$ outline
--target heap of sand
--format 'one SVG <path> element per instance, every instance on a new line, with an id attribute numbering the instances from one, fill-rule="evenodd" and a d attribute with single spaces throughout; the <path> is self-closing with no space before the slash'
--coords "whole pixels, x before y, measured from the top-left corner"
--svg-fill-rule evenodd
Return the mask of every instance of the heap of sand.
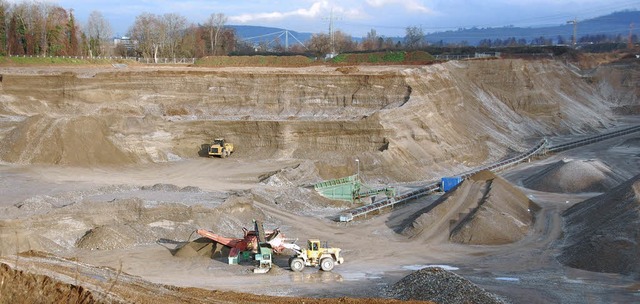
<path id="1" fill-rule="evenodd" d="M 614 172 L 608 165 L 598 160 L 577 160 L 565 159 L 549 165 L 540 170 L 523 181 L 523 185 L 530 189 L 546 192 L 561 193 L 603 192 L 604 192 L 618 185 L 627 178 L 618 173 Z"/>
<path id="2" fill-rule="evenodd" d="M 177 257 L 207 257 L 211 258 L 226 257 L 229 255 L 230 248 L 223 245 L 215 242 L 212 240 L 207 238 L 201 237 L 180 246 L 173 250 L 172 254 Z"/>
<path id="3" fill-rule="evenodd" d="M 567 266 L 591 271 L 611 273 L 632 274 L 640 278 L 640 232 L 640 179 L 640 174 L 617 187 L 601 195 L 577 204 L 566 210 L 563 214 L 565 225 L 565 242 L 558 260 Z"/>
<path id="4" fill-rule="evenodd" d="M 454 242 L 468 244 L 497 245 L 512 243 L 521 239 L 526 235 L 534 221 L 534 212 L 540 208 L 528 199 L 526 195 L 503 179 L 488 171 L 482 171 L 464 181 L 452 191 L 446 194 L 430 206 L 418 212 L 416 217 L 401 233 L 411 238 L 419 238 L 427 240 L 439 240 L 443 241 L 445 237 Z"/>
<path id="5" fill-rule="evenodd" d="M 495 295 L 488 292 L 474 284 L 468 280 L 456 274 L 437 267 L 428 267 L 411 273 L 393 285 L 388 292 L 391 297 L 407 301 L 433 301 L 437 303 L 449 303 L 453 304 L 474 303 L 478 304 L 491 303 L 506 303 Z"/>
<path id="6" fill-rule="evenodd" d="M 9 133 L 3 140 L 3 145 L 0 145 L 0 160 L 12 163 L 25 163 L 66 164 L 82 166 L 101 165 L 120 165 L 134 163 L 138 161 L 137 157 L 115 145 L 110 139 L 111 133 L 108 124 L 107 118 L 99 118 L 86 116 L 58 118 L 54 118 L 43 115 L 35 115 L 26 119 L 13 129 Z"/>

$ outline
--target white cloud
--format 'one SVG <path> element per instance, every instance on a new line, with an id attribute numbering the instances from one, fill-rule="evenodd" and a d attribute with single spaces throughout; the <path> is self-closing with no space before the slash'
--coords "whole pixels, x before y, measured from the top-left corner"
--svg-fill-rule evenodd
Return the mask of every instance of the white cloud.
<path id="1" fill-rule="evenodd" d="M 415 0 L 366 0 L 366 3 L 371 6 L 377 8 L 389 5 L 398 5 L 403 6 L 406 10 L 427 13 L 433 13 L 433 11 L 421 3 L 421 1 Z"/>
<path id="2" fill-rule="evenodd" d="M 230 21 L 243 23 L 252 22 L 257 20 L 262 21 L 268 21 L 281 20 L 285 18 L 292 17 L 302 17 L 311 18 L 318 17 L 323 11 L 329 7 L 328 1 L 320 1 L 312 4 L 309 8 L 305 9 L 303 8 L 290 11 L 282 12 L 257 13 L 249 14 L 244 14 L 232 16 L 228 17 Z"/>

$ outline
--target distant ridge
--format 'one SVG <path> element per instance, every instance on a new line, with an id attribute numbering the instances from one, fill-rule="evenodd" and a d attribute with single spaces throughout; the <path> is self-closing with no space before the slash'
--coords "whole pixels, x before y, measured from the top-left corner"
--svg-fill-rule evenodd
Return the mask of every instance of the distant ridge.
<path id="1" fill-rule="evenodd" d="M 465 42 L 469 45 L 474 46 L 484 39 L 490 39 L 494 41 L 498 39 L 504 40 L 512 38 L 518 39 L 524 39 L 529 43 L 533 39 L 542 37 L 552 40 L 554 44 L 558 43 L 558 37 L 562 37 L 565 42 L 569 43 L 573 34 L 573 25 L 564 23 L 555 26 L 537 27 L 520 27 L 510 26 L 483 28 L 465 28 L 453 31 L 449 31 L 429 33 L 425 35 L 427 41 L 431 44 L 437 44 L 441 42 L 445 44 Z M 578 20 L 577 35 L 578 39 L 585 36 L 603 35 L 608 37 L 621 35 L 624 40 L 628 35 L 631 22 L 635 25 L 636 32 L 640 33 L 640 11 L 636 10 L 632 11 L 628 10 L 613 13 L 590 19 Z M 245 25 L 230 25 L 226 27 L 234 29 L 241 40 L 248 39 L 256 43 L 263 41 L 272 42 L 278 35 L 274 34 L 286 30 L 281 28 Z M 299 40 L 304 42 L 310 39 L 313 33 L 301 32 L 290 30 L 288 31 Z M 405 37 L 389 37 L 396 41 L 403 41 Z M 361 37 L 351 37 L 355 41 L 361 41 Z M 640 35 L 634 33 L 636 37 Z"/>
<path id="2" fill-rule="evenodd" d="M 473 28 L 450 31 L 431 33 L 426 35 L 427 41 L 434 43 L 441 41 L 444 43 L 458 43 L 463 41 L 467 41 L 469 45 L 477 45 L 482 39 L 489 39 L 493 40 L 500 39 L 504 40 L 513 37 L 517 39 L 525 39 L 529 42 L 533 39 L 543 37 L 557 43 L 558 36 L 561 36 L 565 41 L 570 42 L 573 34 L 573 24 L 562 24 L 557 26 L 537 27 L 517 27 L 511 26 L 488 28 Z M 625 40 L 628 35 L 630 23 L 634 23 L 637 28 L 640 23 L 640 11 L 622 11 L 586 20 L 578 20 L 577 33 L 578 40 L 582 37 L 589 35 L 593 36 L 597 35 L 614 36 L 621 35 Z"/>

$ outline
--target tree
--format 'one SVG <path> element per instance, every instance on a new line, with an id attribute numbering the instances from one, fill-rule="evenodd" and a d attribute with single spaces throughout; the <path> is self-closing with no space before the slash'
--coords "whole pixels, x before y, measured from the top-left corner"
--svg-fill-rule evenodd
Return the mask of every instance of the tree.
<path id="1" fill-rule="evenodd" d="M 421 27 L 412 26 L 414 27 L 407 27 L 406 30 L 406 34 L 404 39 L 405 43 L 405 49 L 409 50 L 416 49 L 417 49 L 424 46 L 424 33 Z"/>
<path id="2" fill-rule="evenodd" d="M 362 44 L 363 51 L 364 50 L 373 50 L 377 49 L 377 41 L 378 37 L 375 29 L 371 29 L 370 32 L 367 33 L 367 37 L 363 39 Z"/>
<path id="3" fill-rule="evenodd" d="M 16 15 L 13 15 L 9 23 L 9 29 L 7 45 L 8 50 L 9 54 L 14 55 L 25 55 L 25 49 L 23 37 L 24 37 L 24 28 Z"/>
<path id="4" fill-rule="evenodd" d="M 217 53 L 218 45 L 218 41 L 220 33 L 224 26 L 227 21 L 227 17 L 223 14 L 219 13 L 214 13 L 210 15 L 207 24 L 209 28 L 210 41 L 211 49 L 211 54 L 215 56 Z"/>
<path id="5" fill-rule="evenodd" d="M 70 41 L 67 32 L 69 18 L 66 10 L 60 7 L 51 7 L 47 10 L 48 12 L 45 28 L 46 52 L 52 55 L 68 55 L 69 43 Z"/>
<path id="6" fill-rule="evenodd" d="M 0 0 L 0 55 L 6 55 L 9 50 L 8 41 L 8 37 L 10 33 L 7 32 L 7 26 L 8 22 L 9 4 L 4 0 Z"/>
<path id="7" fill-rule="evenodd" d="M 334 49 L 337 53 L 341 53 L 347 51 L 351 51 L 356 50 L 356 45 L 353 40 L 351 36 L 338 30 L 339 31 L 334 31 Z"/>
<path id="8" fill-rule="evenodd" d="M 492 40 L 487 38 L 483 39 L 482 39 L 478 42 L 478 46 L 481 47 L 491 47 L 492 45 Z"/>
<path id="9" fill-rule="evenodd" d="M 307 48 L 314 53 L 316 57 L 320 58 L 327 54 L 331 52 L 331 37 L 327 34 L 322 33 L 320 34 L 313 34 L 307 43 Z"/>
<path id="10" fill-rule="evenodd" d="M 78 30 L 77 26 L 75 22 L 75 18 L 73 14 L 73 10 L 69 10 L 69 20 L 67 24 L 66 34 L 68 41 L 68 51 L 67 49 L 68 55 L 74 56 L 78 55 L 79 48 L 78 35 Z"/>
<path id="11" fill-rule="evenodd" d="M 163 37 L 166 54 L 166 57 L 176 58 L 176 52 L 179 44 L 183 37 L 184 33 L 186 29 L 187 19 L 184 17 L 174 13 L 170 13 L 162 16 L 160 23 L 159 30 L 161 30 L 161 36 Z"/>
<path id="12" fill-rule="evenodd" d="M 39 11 L 35 3 L 31 3 L 21 2 L 22 3 L 15 4 L 13 8 L 13 18 L 15 18 L 15 32 L 11 31 L 15 35 L 15 39 L 19 41 L 16 47 L 22 47 L 22 50 L 15 50 L 17 54 L 21 54 L 32 55 L 39 54 L 39 50 L 38 45 L 39 37 L 42 32 L 38 29 L 41 19 L 38 15 Z"/>
<path id="13" fill-rule="evenodd" d="M 391 37 L 387 37 L 384 42 L 383 48 L 389 50 L 396 48 L 393 40 Z"/>
<path id="14" fill-rule="evenodd" d="M 131 38 L 138 41 L 138 50 L 144 58 L 153 57 L 155 62 L 157 62 L 158 55 L 163 41 L 161 23 L 158 16 L 150 13 L 144 13 L 137 16 L 133 26 L 130 28 Z"/>
<path id="15" fill-rule="evenodd" d="M 556 40 L 558 45 L 566 45 L 567 43 L 565 39 L 562 35 L 558 35 Z"/>
<path id="16" fill-rule="evenodd" d="M 106 54 L 106 47 L 108 39 L 112 38 L 112 33 L 110 24 L 103 16 L 99 11 L 93 11 L 90 15 L 88 21 L 86 29 L 86 35 L 88 39 L 89 47 L 89 56 L 101 56 Z"/>

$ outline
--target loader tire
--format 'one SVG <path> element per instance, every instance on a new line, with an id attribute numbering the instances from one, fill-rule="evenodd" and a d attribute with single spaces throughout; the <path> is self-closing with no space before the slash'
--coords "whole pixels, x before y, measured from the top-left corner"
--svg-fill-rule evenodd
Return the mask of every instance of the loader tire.
<path id="1" fill-rule="evenodd" d="M 320 266 L 322 270 L 327 272 L 331 271 L 334 267 L 334 263 L 335 265 L 333 258 L 329 258 L 323 258 L 320 263 Z"/>
<path id="2" fill-rule="evenodd" d="M 290 266 L 291 270 L 295 272 L 299 272 L 303 270 L 305 266 L 303 260 L 299 258 L 294 258 L 290 260 Z"/>

